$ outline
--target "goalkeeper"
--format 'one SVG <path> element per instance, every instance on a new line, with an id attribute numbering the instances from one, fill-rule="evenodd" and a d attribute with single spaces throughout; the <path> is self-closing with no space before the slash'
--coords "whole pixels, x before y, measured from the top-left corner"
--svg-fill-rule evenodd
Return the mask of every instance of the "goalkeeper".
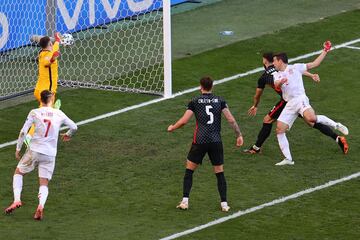
<path id="1" fill-rule="evenodd" d="M 38 77 L 34 93 L 35 98 L 37 99 L 41 108 L 41 92 L 45 90 L 51 91 L 55 95 L 57 90 L 58 74 L 58 63 L 57 59 L 60 55 L 59 46 L 61 40 L 59 33 L 55 33 L 54 37 L 56 42 L 52 43 L 50 37 L 46 36 L 41 38 L 39 42 L 41 49 L 38 58 Z M 29 131 L 26 137 L 25 142 L 28 147 L 35 130 L 34 124 Z M 60 110 L 61 104 L 60 99 L 57 99 L 53 106 L 53 107 Z"/>

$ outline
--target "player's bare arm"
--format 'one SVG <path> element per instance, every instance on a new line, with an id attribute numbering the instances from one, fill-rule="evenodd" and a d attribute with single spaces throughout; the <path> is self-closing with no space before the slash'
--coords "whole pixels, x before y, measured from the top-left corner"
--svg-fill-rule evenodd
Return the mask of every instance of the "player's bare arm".
<path id="1" fill-rule="evenodd" d="M 30 112 L 19 134 L 16 147 L 15 158 L 18 160 L 22 159 L 21 158 L 21 150 L 27 133 L 34 122 L 33 116 L 32 112 Z"/>
<path id="2" fill-rule="evenodd" d="M 257 112 L 257 108 L 260 101 L 260 99 L 263 93 L 263 89 L 261 88 L 256 88 L 256 92 L 254 96 L 253 101 L 254 101 L 252 106 L 248 111 L 248 115 L 251 116 L 255 116 Z"/>
<path id="3" fill-rule="evenodd" d="M 306 64 L 308 70 L 318 67 L 324 59 L 329 51 L 331 50 L 331 42 L 329 41 L 327 41 L 323 44 L 324 48 L 320 55 L 312 62 Z"/>
<path id="4" fill-rule="evenodd" d="M 281 89 L 281 87 L 282 85 L 287 83 L 288 81 L 288 79 L 286 78 L 282 78 L 282 79 L 275 81 L 274 82 L 274 83 L 276 89 Z"/>
<path id="5" fill-rule="evenodd" d="M 224 108 L 222 111 L 224 115 L 231 127 L 234 131 L 237 139 L 236 144 L 237 147 L 239 147 L 243 145 L 243 139 L 242 134 L 238 125 L 235 119 L 232 114 L 228 108 Z"/>
<path id="6" fill-rule="evenodd" d="M 318 74 L 314 73 L 316 74 L 313 74 L 307 71 L 306 70 L 303 74 L 303 75 L 308 77 L 310 78 L 315 82 L 320 82 L 320 78 Z"/>
<path id="7" fill-rule="evenodd" d="M 78 128 L 76 124 L 69 118 L 64 114 L 64 124 L 69 127 L 69 129 L 66 133 L 62 133 L 61 136 L 62 141 L 65 142 L 69 142 L 74 134 L 75 134 Z"/>
<path id="8" fill-rule="evenodd" d="M 186 110 L 186 111 L 182 117 L 173 125 L 170 125 L 167 130 L 169 131 L 167 132 L 172 132 L 179 128 L 180 128 L 187 124 L 193 115 L 193 112 L 190 110 Z"/>

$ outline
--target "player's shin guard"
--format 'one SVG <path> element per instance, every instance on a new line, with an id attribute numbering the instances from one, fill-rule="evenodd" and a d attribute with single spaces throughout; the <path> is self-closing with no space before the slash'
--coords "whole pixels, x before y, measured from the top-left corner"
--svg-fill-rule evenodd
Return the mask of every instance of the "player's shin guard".
<path id="1" fill-rule="evenodd" d="M 14 198 L 14 202 L 18 202 L 21 201 L 21 195 L 23 184 L 23 176 L 19 174 L 15 174 L 13 177 L 13 188 Z"/>
<path id="2" fill-rule="evenodd" d="M 221 201 L 222 202 L 227 202 L 227 185 L 225 177 L 224 172 L 218 172 L 220 173 L 216 173 L 218 189 L 220 195 Z"/>
<path id="3" fill-rule="evenodd" d="M 317 129 L 322 133 L 327 136 L 328 136 L 334 139 L 335 140 L 337 139 L 338 135 L 328 126 L 321 123 L 318 123 L 318 122 L 314 124 L 313 128 Z"/>
<path id="4" fill-rule="evenodd" d="M 336 122 L 329 118 L 323 115 L 317 115 L 317 123 L 320 123 L 328 126 L 332 128 L 336 128 Z"/>
<path id="5" fill-rule="evenodd" d="M 42 185 L 39 188 L 39 192 L 38 196 L 39 200 L 39 205 L 42 207 L 44 207 L 48 196 L 48 186 Z"/>
<path id="6" fill-rule="evenodd" d="M 191 189 L 192 185 L 193 173 L 195 171 L 188 169 L 186 169 L 185 172 L 183 184 L 183 197 L 185 198 L 189 198 L 189 196 Z"/>
<path id="7" fill-rule="evenodd" d="M 271 134 L 272 124 L 270 123 L 263 123 L 263 125 L 258 135 L 257 140 L 255 144 L 257 147 L 261 148 L 262 145 L 265 141 L 270 135 Z"/>
<path id="8" fill-rule="evenodd" d="M 290 152 L 289 143 L 288 141 L 285 133 L 278 133 L 277 136 L 280 148 L 282 152 L 286 159 L 291 160 L 292 160 L 292 157 Z"/>

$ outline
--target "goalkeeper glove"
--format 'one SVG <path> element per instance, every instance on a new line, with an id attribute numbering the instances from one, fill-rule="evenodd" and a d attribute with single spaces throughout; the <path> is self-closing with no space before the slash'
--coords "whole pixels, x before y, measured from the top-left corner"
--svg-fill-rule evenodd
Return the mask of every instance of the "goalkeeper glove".
<path id="1" fill-rule="evenodd" d="M 50 63 L 52 63 L 60 56 L 60 52 L 59 51 L 55 51 L 57 52 L 54 52 L 50 60 Z"/>
<path id="2" fill-rule="evenodd" d="M 61 40 L 59 31 L 58 33 L 57 31 L 54 35 L 55 40 L 56 42 L 60 42 Z"/>
<path id="3" fill-rule="evenodd" d="M 330 41 L 326 41 L 325 43 L 324 41 L 323 47 L 324 45 L 324 49 L 322 49 L 326 52 L 329 52 L 331 49 L 332 45 Z"/>

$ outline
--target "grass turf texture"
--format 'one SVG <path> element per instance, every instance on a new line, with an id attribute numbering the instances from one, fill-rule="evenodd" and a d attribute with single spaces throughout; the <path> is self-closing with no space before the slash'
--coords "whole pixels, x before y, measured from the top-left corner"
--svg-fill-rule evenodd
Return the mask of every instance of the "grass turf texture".
<path id="1" fill-rule="evenodd" d="M 12 239 L 24 238 L 29 239 L 115 239 L 152 239 L 162 237 L 209 221 L 226 215 L 218 211 L 219 203 L 215 177 L 207 161 L 195 174 L 190 210 L 186 212 L 175 211 L 174 207 L 181 197 L 183 171 L 183 165 L 192 137 L 193 123 L 174 134 L 165 133 L 166 127 L 181 115 L 187 102 L 196 92 L 184 96 L 81 127 L 78 134 L 71 144 L 60 144 L 56 173 L 50 187 L 50 194 L 46 209 L 44 223 L 33 222 L 31 218 L 37 204 L 37 174 L 31 174 L 25 178 L 23 195 L 24 207 L 9 217 L 0 217 L 0 235 Z M 262 157 L 242 155 L 234 146 L 235 140 L 232 132 L 224 121 L 225 169 L 229 187 L 229 201 L 234 211 L 247 208 L 359 171 L 360 165 L 358 159 L 360 127 L 357 122 L 360 98 L 356 91 L 360 86 L 356 80 L 360 73 L 356 59 L 360 58 L 360 51 L 349 49 L 341 49 L 330 53 L 321 67 L 317 71 L 323 80 L 318 86 L 305 79 L 308 94 L 315 109 L 349 126 L 351 133 L 349 140 L 351 148 L 349 155 L 344 157 L 336 144 L 299 120 L 288 135 L 296 165 L 289 168 L 277 168 L 273 164 L 282 158 L 274 134 L 266 141 Z M 174 61 L 175 90 L 179 90 L 195 85 L 198 78 L 204 74 L 212 74 L 216 79 L 251 69 L 260 65 L 259 51 L 271 49 L 288 51 L 291 57 L 319 49 L 321 41 L 329 38 L 338 43 L 359 38 L 359 10 L 329 18 L 317 23 L 305 24 L 276 33 L 240 42 L 190 58 Z M 223 224 L 228 231 L 242 223 L 241 228 L 233 230 L 230 236 L 254 238 L 260 235 L 253 229 L 262 228 L 263 235 L 273 231 L 274 224 L 278 230 L 272 236 L 286 239 L 294 233 L 294 239 L 304 239 L 310 236 L 336 238 L 338 232 L 346 232 L 347 239 L 355 238 L 359 231 L 355 226 L 359 225 L 358 203 L 360 199 L 358 180 L 338 186 L 247 216 L 243 223 L 242 218 Z M 257 75 L 252 76 L 215 87 L 215 93 L 224 96 L 239 121 L 245 136 L 246 146 L 252 144 L 261 125 L 261 118 L 278 99 L 271 89 L 267 89 L 260 106 L 259 116 L 252 118 L 247 117 L 246 112 L 251 103 Z M 123 94 L 84 90 L 66 91 L 62 96 L 64 111 L 76 120 L 80 120 L 152 98 L 148 96 Z M 0 111 L 1 142 L 15 139 L 29 109 L 37 105 L 33 102 Z M 11 177 L 15 162 L 13 158 L 14 147 L 0 149 L 0 179 L 2 183 L 0 204 L 5 207 L 12 200 Z M 301 228 L 308 229 L 317 224 L 335 222 L 341 220 L 326 231 L 320 230 L 309 235 Z M 283 228 L 284 216 L 294 220 L 297 215 L 304 216 L 307 222 L 298 222 L 295 228 Z M 209 238 L 206 230 L 197 234 L 196 238 Z M 247 232 L 240 230 L 252 222 L 257 221 Z M 321 204 L 325 200 L 332 199 L 326 204 Z M 330 33 L 327 29 L 337 29 Z M 319 217 L 325 220 L 319 223 Z M 276 215 L 269 211 L 281 213 Z"/>

